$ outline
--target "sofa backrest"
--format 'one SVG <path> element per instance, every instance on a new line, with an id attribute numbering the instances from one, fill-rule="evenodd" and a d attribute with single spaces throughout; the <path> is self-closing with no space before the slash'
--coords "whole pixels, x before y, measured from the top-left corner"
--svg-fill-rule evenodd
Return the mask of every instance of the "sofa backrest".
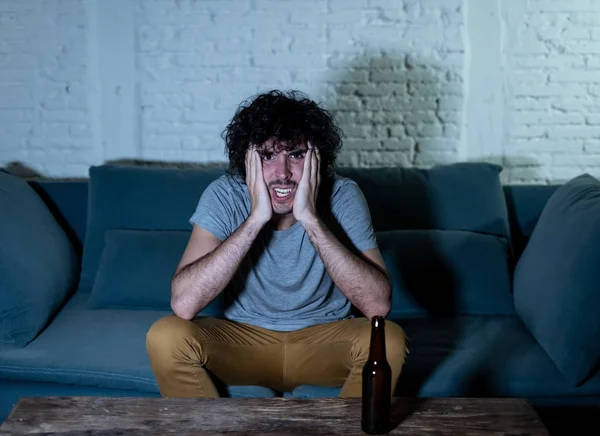
<path id="1" fill-rule="evenodd" d="M 77 181 L 52 181 L 31 181 L 30 183 L 42 197 L 71 236 L 73 241 L 77 246 L 81 247 L 85 238 L 87 215 L 88 190 L 89 184 L 87 180 Z M 545 185 L 519 184 L 517 185 L 504 185 L 503 190 L 506 201 L 511 237 L 515 252 L 518 256 L 526 244 L 547 201 L 559 185 Z"/>
<path id="2" fill-rule="evenodd" d="M 85 238 L 88 209 L 88 198 L 89 180 L 65 181 L 58 179 L 50 180 L 33 180 L 29 182 L 43 199 L 73 238 L 73 242 L 82 247 Z M 546 202 L 559 185 L 542 185 L 520 184 L 518 185 L 506 185 L 502 187 L 505 196 L 510 230 L 513 242 L 526 243 L 537 221 Z M 394 207 L 417 201 L 423 201 L 422 192 L 411 192 L 409 199 L 407 191 L 395 192 L 395 201 L 393 205 L 378 199 L 378 195 L 385 198 L 387 194 L 383 190 L 378 193 L 372 179 L 373 170 L 353 169 L 338 169 L 338 173 L 356 179 L 369 201 L 375 228 L 379 230 L 389 230 L 388 217 L 397 212 Z M 403 224 L 404 228 L 437 228 L 431 222 L 431 216 L 424 215 L 420 217 L 412 215 L 404 218 Z M 386 180 L 388 185 L 398 182 L 397 178 Z M 379 173 L 380 179 L 385 179 L 386 173 Z"/>
<path id="3" fill-rule="evenodd" d="M 395 287 L 392 316 L 399 317 L 454 313 L 473 314 L 511 314 L 513 310 L 509 276 L 506 272 L 521 252 L 546 202 L 557 186 L 522 185 L 500 186 L 497 176 L 500 168 L 486 164 L 454 164 L 427 170 L 405 169 L 367 169 L 349 168 L 339 169 L 338 174 L 353 178 L 364 192 L 386 263 L 390 265 Z M 96 170 L 98 174 L 105 174 L 112 183 L 121 179 L 116 185 L 95 187 L 96 201 L 90 202 L 90 181 L 34 181 L 30 182 L 65 227 L 80 251 L 91 235 L 86 234 L 90 210 L 102 210 L 97 203 L 97 193 L 102 191 L 109 202 L 104 205 L 104 210 L 111 207 L 109 192 L 115 192 L 116 206 L 125 200 L 117 191 L 130 172 L 136 181 L 128 189 L 133 198 L 146 186 L 144 179 L 154 173 L 140 168 L 114 169 L 115 179 L 110 175 L 113 169 L 105 166 Z M 187 191 L 183 207 L 164 207 L 169 193 L 161 192 L 161 213 L 166 216 L 148 221 L 139 217 L 147 217 L 151 196 L 147 197 L 137 218 L 135 208 L 127 208 L 125 222 L 120 219 L 107 226 L 148 229 L 158 227 L 162 230 L 192 230 L 187 222 L 206 182 L 219 176 L 222 171 L 212 169 L 205 173 L 186 172 L 181 178 L 159 171 L 159 177 L 169 176 L 170 190 L 195 178 L 202 181 L 203 187 Z M 398 251 L 397 246 L 403 246 L 405 251 Z"/>

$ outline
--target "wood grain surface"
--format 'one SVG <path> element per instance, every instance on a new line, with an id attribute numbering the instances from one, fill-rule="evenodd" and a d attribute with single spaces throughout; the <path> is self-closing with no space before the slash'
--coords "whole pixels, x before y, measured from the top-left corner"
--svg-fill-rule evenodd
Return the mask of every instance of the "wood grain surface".
<path id="1" fill-rule="evenodd" d="M 0 435 L 40 434 L 45 435 L 134 435 L 248 435 L 364 435 L 360 427 L 361 407 L 360 399 L 325 398 L 305 399 L 274 398 L 266 399 L 251 398 L 245 399 L 220 398 L 216 399 L 137 398 L 133 397 L 34 397 L 21 399 L 0 427 Z M 532 406 L 526 400 L 502 398 L 394 398 L 392 402 L 392 419 L 390 435 L 549 435 Z"/>

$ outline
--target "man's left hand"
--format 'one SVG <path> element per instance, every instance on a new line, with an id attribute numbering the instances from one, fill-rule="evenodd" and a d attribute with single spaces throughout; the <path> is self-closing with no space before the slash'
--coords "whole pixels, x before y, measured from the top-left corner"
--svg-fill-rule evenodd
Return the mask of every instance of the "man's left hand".
<path id="1" fill-rule="evenodd" d="M 318 149 L 309 143 L 305 156 L 303 174 L 299 184 L 297 190 L 294 200 L 293 209 L 293 214 L 296 219 L 302 223 L 317 217 L 316 209 L 317 199 L 320 181 L 320 158 Z"/>

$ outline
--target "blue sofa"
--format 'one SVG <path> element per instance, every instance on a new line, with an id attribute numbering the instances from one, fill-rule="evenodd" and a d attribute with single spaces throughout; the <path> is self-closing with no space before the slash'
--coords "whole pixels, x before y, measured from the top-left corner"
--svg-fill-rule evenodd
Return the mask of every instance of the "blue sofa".
<path id="1" fill-rule="evenodd" d="M 517 310 L 514 288 L 516 268 L 546 204 L 562 185 L 501 185 L 500 166 L 482 163 L 460 163 L 424 169 L 374 169 L 340 168 L 337 173 L 357 180 L 367 199 L 380 246 L 394 283 L 393 307 L 389 317 L 405 328 L 411 350 L 395 394 L 424 397 L 457 396 L 525 397 L 549 420 L 571 411 L 596 410 L 600 404 L 600 374 L 592 371 L 583 383 L 565 376 L 547 347 L 540 344 L 534 322 L 524 321 L 525 310 Z M 40 307 L 13 318 L 17 324 L 26 317 L 41 317 L 41 323 L 21 329 L 31 337 L 12 343 L 5 337 L 0 344 L 0 423 L 21 396 L 56 395 L 160 396 L 145 352 L 145 335 L 152 322 L 170 312 L 168 282 L 191 231 L 188 221 L 205 186 L 225 171 L 221 168 L 180 169 L 103 165 L 91 168 L 89 179 L 77 181 L 33 180 L 26 182 L 59 226 L 71 246 L 39 246 L 40 253 L 74 253 L 75 261 L 63 266 L 59 278 L 72 274 L 48 299 L 55 308 L 40 315 Z M 235 397 L 291 396 L 295 397 L 336 396 L 340 388 L 298 387 L 293 393 L 281 393 L 257 386 L 222 386 L 223 394 Z M 222 308 L 217 298 L 201 315 L 220 316 Z M 44 283 L 37 283 L 35 296 L 45 293 Z M 20 209 L 22 194 L 9 207 Z M 29 214 L 29 219 L 41 219 L 42 213 Z"/>

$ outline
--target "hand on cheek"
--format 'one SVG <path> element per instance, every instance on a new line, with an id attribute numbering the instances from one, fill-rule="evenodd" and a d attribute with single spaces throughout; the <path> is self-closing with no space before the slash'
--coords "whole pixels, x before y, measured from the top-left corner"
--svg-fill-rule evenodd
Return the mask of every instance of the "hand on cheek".
<path id="1" fill-rule="evenodd" d="M 251 145 L 246 154 L 246 182 L 248 189 L 251 202 L 251 215 L 257 218 L 260 223 L 264 224 L 270 220 L 272 216 L 272 208 L 271 201 L 266 184 L 265 184 L 262 166 L 262 161 L 255 145 Z"/>
<path id="2" fill-rule="evenodd" d="M 307 151 L 305 157 L 302 177 L 298 187 L 294 201 L 293 212 L 295 218 L 301 222 L 316 216 L 316 207 L 318 192 L 320 181 L 320 158 L 318 149 L 312 146 L 309 141 Z"/>

